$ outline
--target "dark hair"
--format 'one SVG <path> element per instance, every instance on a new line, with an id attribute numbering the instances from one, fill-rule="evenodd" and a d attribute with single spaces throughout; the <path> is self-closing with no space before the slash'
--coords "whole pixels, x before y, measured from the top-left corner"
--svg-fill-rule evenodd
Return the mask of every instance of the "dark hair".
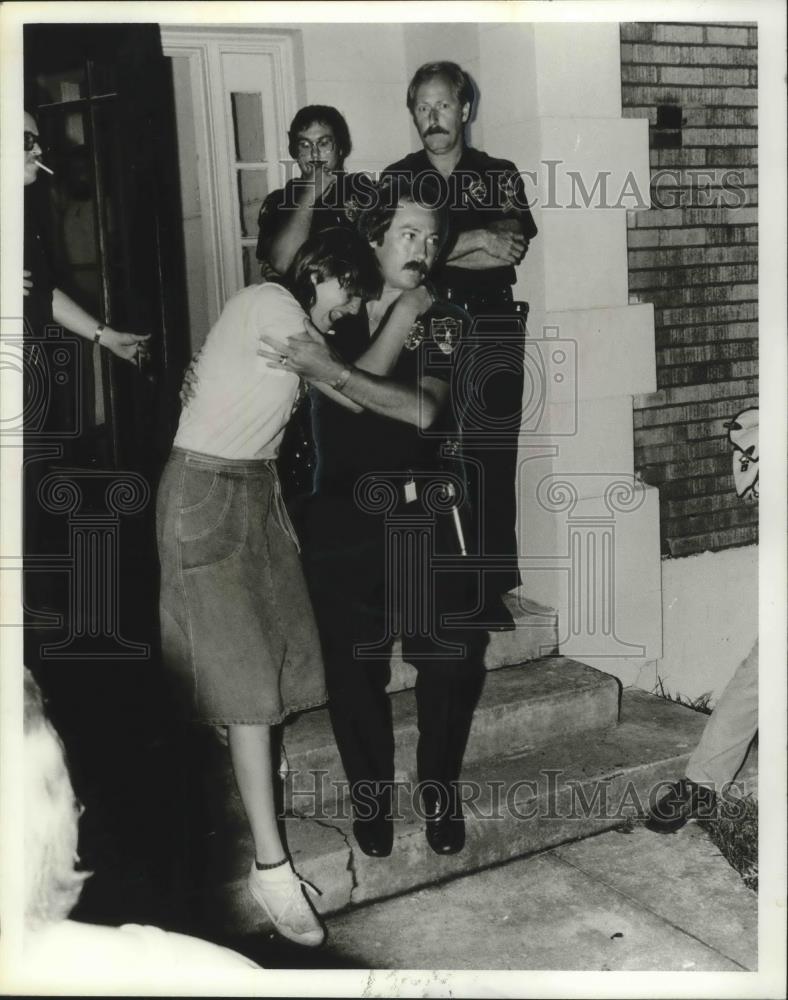
<path id="1" fill-rule="evenodd" d="M 291 123 L 288 133 L 288 147 L 290 155 L 296 160 L 298 153 L 297 148 L 298 134 L 313 124 L 318 123 L 327 125 L 332 129 L 338 148 L 338 158 L 341 165 L 350 153 L 352 146 L 349 129 L 346 121 L 342 114 L 334 107 L 322 105 L 308 105 L 298 110 Z"/>
<path id="2" fill-rule="evenodd" d="M 412 115 L 415 105 L 415 98 L 418 87 L 437 76 L 442 76 L 450 83 L 461 106 L 468 104 L 472 110 L 475 94 L 473 85 L 469 76 L 458 64 L 448 61 L 439 61 L 424 64 L 417 69 L 407 89 L 407 106 Z"/>
<path id="3" fill-rule="evenodd" d="M 385 234 L 390 227 L 397 209 L 402 203 L 413 203 L 434 212 L 438 220 L 438 229 L 441 245 L 448 234 L 449 220 L 445 200 L 433 175 L 427 172 L 414 174 L 405 173 L 385 175 L 378 185 L 374 204 L 359 215 L 357 223 L 357 229 L 364 239 L 371 243 L 382 244 Z"/>
<path id="4" fill-rule="evenodd" d="M 382 279 L 374 253 L 368 243 L 355 230 L 339 227 L 332 227 L 323 230 L 308 238 L 298 251 L 284 277 L 284 284 L 288 287 L 303 309 L 307 310 L 314 304 L 316 293 L 312 275 L 317 275 L 317 283 L 333 278 L 338 278 L 341 285 L 351 293 L 367 300 L 379 297 L 382 289 Z"/>

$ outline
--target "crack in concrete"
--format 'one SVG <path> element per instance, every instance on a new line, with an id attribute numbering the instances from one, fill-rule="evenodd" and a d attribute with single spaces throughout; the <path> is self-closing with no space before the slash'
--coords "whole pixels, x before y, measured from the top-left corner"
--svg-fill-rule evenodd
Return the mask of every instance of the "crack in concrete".
<path id="1" fill-rule="evenodd" d="M 355 864 L 354 852 L 348 834 L 340 827 L 323 820 L 316 818 L 312 820 L 318 825 L 333 830 L 338 833 L 343 840 L 348 850 L 348 857 L 346 866 L 346 870 L 350 873 L 351 879 L 351 888 L 347 903 L 350 904 L 354 902 L 353 896 L 355 891 L 359 888 L 359 884 Z"/>

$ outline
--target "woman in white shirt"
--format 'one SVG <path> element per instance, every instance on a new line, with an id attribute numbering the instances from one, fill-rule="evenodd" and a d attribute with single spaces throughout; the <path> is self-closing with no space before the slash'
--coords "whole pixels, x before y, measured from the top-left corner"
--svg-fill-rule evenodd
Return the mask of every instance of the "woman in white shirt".
<path id="1" fill-rule="evenodd" d="M 372 248 L 349 230 L 329 229 L 304 243 L 281 284 L 267 283 L 246 288 L 229 300 L 188 373 L 186 397 L 173 448 L 160 484 L 157 505 L 157 532 L 161 566 L 160 609 L 163 659 L 177 682 L 179 700 L 192 720 L 226 728 L 234 771 L 257 851 L 249 877 L 249 889 L 282 935 L 305 945 L 319 945 L 326 935 L 281 842 L 274 802 L 271 728 L 294 712 L 322 704 L 326 699 L 319 639 L 300 564 L 297 541 L 283 503 L 274 463 L 285 427 L 296 405 L 300 382 L 294 373 L 269 367 L 257 348 L 275 338 L 285 353 L 287 336 L 304 332 L 306 317 L 324 335 L 343 316 L 357 313 L 362 300 L 378 296 L 381 282 Z"/>

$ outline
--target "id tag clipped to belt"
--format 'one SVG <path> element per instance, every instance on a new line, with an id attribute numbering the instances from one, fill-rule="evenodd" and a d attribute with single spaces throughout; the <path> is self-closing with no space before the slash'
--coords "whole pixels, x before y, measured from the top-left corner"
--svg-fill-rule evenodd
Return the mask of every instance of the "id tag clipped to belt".
<path id="1" fill-rule="evenodd" d="M 412 476 L 404 485 L 404 498 L 406 503 L 414 502 L 417 498 L 417 490 L 415 481 Z"/>

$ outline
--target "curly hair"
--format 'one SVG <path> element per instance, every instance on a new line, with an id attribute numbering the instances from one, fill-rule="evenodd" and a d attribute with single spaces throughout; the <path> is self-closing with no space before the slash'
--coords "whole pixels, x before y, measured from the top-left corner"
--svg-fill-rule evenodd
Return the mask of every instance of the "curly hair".
<path id="1" fill-rule="evenodd" d="M 468 104 L 472 110 L 475 97 L 474 87 L 468 74 L 456 63 L 449 61 L 438 61 L 424 64 L 417 69 L 408 86 L 406 102 L 408 109 L 412 115 L 415 105 L 416 92 L 421 85 L 436 77 L 442 77 L 450 83 L 461 106 Z"/>
<path id="2" fill-rule="evenodd" d="M 92 873 L 76 870 L 77 855 L 79 807 L 71 784 L 62 741 L 46 716 L 41 692 L 30 671 L 24 668 L 24 788 L 25 798 L 24 821 L 25 915 L 27 925 L 32 928 L 64 920 L 76 904 L 85 881 Z"/>
<path id="3" fill-rule="evenodd" d="M 305 311 L 314 304 L 316 295 L 314 275 L 317 283 L 333 278 L 338 278 L 341 285 L 353 295 L 357 295 L 366 300 L 378 298 L 381 293 L 382 280 L 375 256 L 368 242 L 352 229 L 341 227 L 331 227 L 314 234 L 301 246 L 282 280 Z"/>
<path id="4" fill-rule="evenodd" d="M 340 167 L 351 151 L 352 147 L 349 129 L 346 121 L 342 114 L 334 107 L 322 105 L 308 105 L 297 111 L 290 125 L 288 132 L 288 149 L 292 159 L 297 159 L 298 154 L 297 145 L 299 133 L 317 123 L 327 125 L 332 129 L 338 149 L 338 158 Z"/>

